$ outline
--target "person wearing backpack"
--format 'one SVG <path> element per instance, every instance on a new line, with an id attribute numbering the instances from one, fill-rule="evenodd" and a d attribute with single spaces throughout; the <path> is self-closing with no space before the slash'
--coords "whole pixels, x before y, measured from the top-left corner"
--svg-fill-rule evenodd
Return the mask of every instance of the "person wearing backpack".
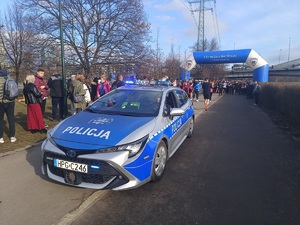
<path id="1" fill-rule="evenodd" d="M 85 79 L 83 74 L 79 73 L 77 73 L 74 80 L 73 79 L 70 85 L 70 91 L 73 95 L 74 109 L 75 110 L 74 114 L 81 112 L 86 106 L 85 97 L 86 92 L 83 85 Z M 76 95 L 78 96 L 82 96 L 82 97 L 79 102 L 75 100 Z"/>
<path id="2" fill-rule="evenodd" d="M 5 84 L 8 78 L 8 74 L 6 70 L 2 69 L 1 71 L 0 69 L 0 143 L 4 143 L 3 135 L 4 129 L 4 115 L 5 113 L 8 121 L 9 129 L 9 133 L 10 141 L 14 143 L 17 139 L 15 137 L 15 114 L 14 116 L 15 104 L 14 99 L 9 99 L 5 98 Z"/>

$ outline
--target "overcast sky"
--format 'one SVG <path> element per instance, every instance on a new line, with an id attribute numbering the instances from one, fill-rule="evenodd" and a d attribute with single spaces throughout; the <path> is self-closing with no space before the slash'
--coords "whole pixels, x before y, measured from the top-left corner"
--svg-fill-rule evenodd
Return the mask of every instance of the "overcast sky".
<path id="1" fill-rule="evenodd" d="M 222 50 L 245 49 L 253 49 L 258 53 L 271 65 L 273 65 L 291 60 L 300 58 L 300 0 L 291 0 L 287 1 L 281 0 L 216 0 L 216 3 L 206 0 L 205 7 L 208 9 L 214 9 L 205 11 L 205 36 L 209 41 L 213 38 L 220 39 Z M 175 54 L 181 53 L 183 60 L 185 55 L 191 55 L 190 47 L 194 45 L 197 41 L 198 28 L 197 30 L 198 16 L 196 13 L 193 18 L 190 9 L 196 9 L 197 5 L 190 6 L 187 0 L 144 0 L 144 5 L 148 20 L 151 24 L 152 35 L 155 42 L 153 45 L 156 49 L 156 41 L 158 36 L 159 49 L 161 47 L 166 57 L 170 52 L 173 43 Z M 2 10 L 13 0 L 1 0 L 0 9 Z M 190 2 L 195 2 L 195 0 L 190 0 Z"/>

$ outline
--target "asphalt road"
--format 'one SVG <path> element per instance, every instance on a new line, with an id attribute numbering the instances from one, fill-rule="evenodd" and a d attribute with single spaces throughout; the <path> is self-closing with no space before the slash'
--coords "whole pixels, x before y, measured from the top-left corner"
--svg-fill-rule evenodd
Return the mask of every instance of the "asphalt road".
<path id="1" fill-rule="evenodd" d="M 96 191 L 70 187 L 47 180 L 40 173 L 41 157 L 38 146 L 16 151 L 9 154 L 0 155 L 0 225 L 29 224 L 57 224 L 61 225 L 70 224 L 74 225 L 91 224 L 115 225 L 122 224 L 196 224 L 213 225 L 226 224 L 232 225 L 279 224 L 299 224 L 300 218 L 300 144 L 284 134 L 263 112 L 243 96 L 234 96 L 226 95 L 218 100 L 218 96 L 214 95 L 212 104 L 207 112 L 203 111 L 203 101 L 194 104 L 197 114 L 202 113 L 197 117 L 193 137 L 184 142 L 178 151 L 168 162 L 166 172 L 162 180 L 156 183 L 149 183 L 137 189 L 119 192 L 111 191 Z"/>
<path id="2" fill-rule="evenodd" d="M 231 225 L 295 225 L 300 223 L 300 143 L 296 142 L 279 130 L 267 115 L 243 96 L 226 95 L 197 118 L 193 139 L 186 140 L 178 151 L 168 162 L 166 172 L 162 180 L 157 183 L 149 183 L 137 189 L 133 190 L 120 192 L 108 191 L 81 215 L 73 221 L 72 225 L 92 224 L 116 225 L 123 224 L 155 224 L 172 225 L 176 224 Z"/>

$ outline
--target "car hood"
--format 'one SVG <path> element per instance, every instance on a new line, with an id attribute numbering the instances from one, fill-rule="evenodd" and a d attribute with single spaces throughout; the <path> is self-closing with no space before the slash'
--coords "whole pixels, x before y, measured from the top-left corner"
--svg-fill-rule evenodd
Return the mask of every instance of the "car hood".
<path id="1" fill-rule="evenodd" d="M 136 141 L 146 136 L 154 129 L 155 123 L 155 117 L 140 117 L 126 116 L 102 114 L 97 114 L 83 111 L 63 121 L 54 128 L 49 134 L 56 144 L 69 148 L 84 149 L 93 149 L 102 148 L 125 144 Z"/>

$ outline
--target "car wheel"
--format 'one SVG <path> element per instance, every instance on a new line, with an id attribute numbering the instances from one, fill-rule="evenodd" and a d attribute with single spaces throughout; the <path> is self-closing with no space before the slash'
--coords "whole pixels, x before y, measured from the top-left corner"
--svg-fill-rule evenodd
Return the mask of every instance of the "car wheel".
<path id="1" fill-rule="evenodd" d="M 151 179 L 152 181 L 156 181 L 160 180 L 164 173 L 166 165 L 167 157 L 167 147 L 164 141 L 161 141 L 157 148 L 157 149 L 154 156 L 152 171 L 152 175 Z"/>
<path id="2" fill-rule="evenodd" d="M 194 124 L 194 120 L 192 117 L 190 120 L 189 127 L 189 131 L 187 137 L 190 138 L 191 138 L 193 134 Z"/>

